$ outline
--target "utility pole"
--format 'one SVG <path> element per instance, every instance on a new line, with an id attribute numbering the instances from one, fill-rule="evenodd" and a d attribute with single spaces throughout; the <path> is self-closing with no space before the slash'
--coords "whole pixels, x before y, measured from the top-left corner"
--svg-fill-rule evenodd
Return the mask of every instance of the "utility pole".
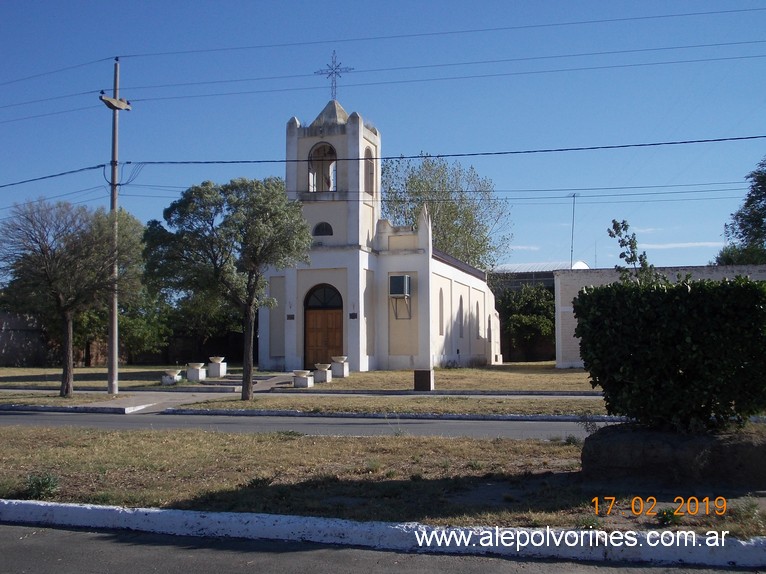
<path id="1" fill-rule="evenodd" d="M 102 93 L 100 99 L 112 112 L 112 136 L 111 179 L 110 183 L 111 191 L 110 212 L 112 219 L 112 246 L 114 259 L 111 270 L 111 294 L 109 304 L 109 323 L 107 361 L 108 394 L 118 394 L 118 372 L 119 350 L 118 321 L 118 222 L 118 125 L 119 111 L 129 111 L 131 107 L 129 102 L 119 98 L 119 58 L 115 58 L 114 71 L 113 97 L 108 97 Z"/>

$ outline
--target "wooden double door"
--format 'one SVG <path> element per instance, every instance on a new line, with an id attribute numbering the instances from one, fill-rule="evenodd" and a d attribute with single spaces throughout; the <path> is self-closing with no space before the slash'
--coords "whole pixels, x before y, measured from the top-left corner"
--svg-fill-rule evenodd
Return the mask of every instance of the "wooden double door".
<path id="1" fill-rule="evenodd" d="M 343 309 L 305 309 L 305 351 L 304 356 L 305 368 L 313 370 L 316 363 L 330 363 L 332 356 L 343 355 Z"/>

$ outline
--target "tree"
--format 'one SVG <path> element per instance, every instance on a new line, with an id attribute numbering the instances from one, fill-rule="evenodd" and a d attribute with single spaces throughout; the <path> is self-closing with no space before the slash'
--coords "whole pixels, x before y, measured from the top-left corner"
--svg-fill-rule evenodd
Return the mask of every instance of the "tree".
<path id="1" fill-rule="evenodd" d="M 609 237 L 617 239 L 619 246 L 624 250 L 620 253 L 619 257 L 632 267 L 632 270 L 626 267 L 616 264 L 615 269 L 620 271 L 622 282 L 634 281 L 641 283 L 650 283 L 660 278 L 656 272 L 654 266 L 649 263 L 645 252 L 638 253 L 638 241 L 635 233 L 628 234 L 629 228 L 629 223 L 625 220 L 619 221 L 612 219 L 612 227 L 607 230 Z"/>
<path id="2" fill-rule="evenodd" d="M 74 321 L 85 311 L 104 305 L 112 288 L 111 269 L 118 252 L 118 283 L 121 293 L 129 294 L 135 291 L 140 275 L 141 260 L 140 235 L 134 232 L 142 225 L 125 212 L 120 212 L 118 221 L 121 231 L 116 254 L 112 244 L 112 216 L 103 210 L 91 211 L 84 207 L 62 202 L 53 204 L 40 200 L 15 206 L 0 240 L 0 264 L 5 275 L 7 300 L 13 310 L 37 315 L 49 324 L 56 322 L 62 331 L 63 368 L 60 395 L 67 398 L 73 394 L 73 357 Z"/>
<path id="3" fill-rule="evenodd" d="M 501 319 L 510 335 L 514 348 L 524 350 L 526 355 L 540 343 L 552 343 L 554 339 L 555 325 L 555 305 L 553 293 L 542 285 L 533 285 L 525 284 L 518 290 L 507 289 L 498 298 L 497 304 Z"/>
<path id="4" fill-rule="evenodd" d="M 735 213 L 731 214 L 731 222 L 724 225 L 724 233 L 728 243 L 719 253 L 715 262 L 720 265 L 739 264 L 766 264 L 766 157 L 758 165 L 756 169 L 745 177 L 750 181 L 750 187 L 743 204 Z"/>
<path id="5" fill-rule="evenodd" d="M 169 230 L 156 220 L 149 222 L 145 235 L 147 266 L 147 273 L 164 282 L 166 289 L 174 289 L 178 298 L 191 295 L 222 297 L 237 309 L 242 317 L 245 331 L 243 365 L 242 400 L 252 400 L 253 351 L 256 318 L 258 307 L 272 305 L 274 301 L 266 296 L 264 273 L 268 267 L 283 268 L 308 261 L 307 254 L 311 244 L 310 230 L 302 214 L 300 203 L 288 200 L 282 179 L 268 178 L 262 181 L 239 178 L 222 186 L 208 181 L 188 189 L 162 213 Z"/>
<path id="6" fill-rule="evenodd" d="M 448 163 L 445 159 L 425 155 L 416 160 L 402 158 L 384 161 L 382 166 L 383 216 L 396 225 L 415 225 L 423 206 L 427 206 L 433 225 L 433 246 L 471 265 L 486 270 L 492 269 L 500 256 L 508 250 L 512 236 L 505 231 L 508 227 L 509 206 L 507 201 L 497 198 L 494 194 L 494 185 L 490 179 L 479 176 L 473 167 L 466 169 L 458 162 Z"/>
<path id="7" fill-rule="evenodd" d="M 723 247 L 712 264 L 719 265 L 739 265 L 766 264 L 766 248 L 758 245 L 744 246 L 731 243 Z"/>

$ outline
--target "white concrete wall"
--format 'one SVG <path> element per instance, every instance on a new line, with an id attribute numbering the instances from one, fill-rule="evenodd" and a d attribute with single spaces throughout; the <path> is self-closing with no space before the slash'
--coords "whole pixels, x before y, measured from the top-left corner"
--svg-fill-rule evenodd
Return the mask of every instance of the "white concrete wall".
<path id="1" fill-rule="evenodd" d="M 562 270 L 554 272 L 556 313 L 555 318 L 556 342 L 556 367 L 561 368 L 581 368 L 583 364 L 579 349 L 579 340 L 574 334 L 576 323 L 573 311 L 572 302 L 582 288 L 589 286 L 600 286 L 619 281 L 619 272 L 613 269 L 592 269 L 590 270 Z M 766 280 L 766 264 L 757 266 L 710 266 L 657 268 L 657 271 L 674 280 L 678 276 L 684 277 L 689 274 L 694 279 L 710 279 L 714 280 L 733 279 L 738 276 L 747 276 L 754 280 Z"/>
<path id="2" fill-rule="evenodd" d="M 343 345 L 352 370 L 386 369 L 429 369 L 448 360 L 465 364 L 496 361 L 499 356 L 499 321 L 493 295 L 483 280 L 432 257 L 431 221 L 426 209 L 421 214 L 416 228 L 395 228 L 380 219 L 380 135 L 376 129 L 364 124 L 362 117 L 353 112 L 345 123 L 303 127 L 295 117 L 288 122 L 286 132 L 286 184 L 288 197 L 303 200 L 303 212 L 312 229 L 318 222 L 327 221 L 333 228 L 333 235 L 316 237 L 310 253 L 311 263 L 294 269 L 266 273 L 279 306 L 261 314 L 259 333 L 259 352 L 261 369 L 303 369 L 304 337 L 304 301 L 307 293 L 318 284 L 327 283 L 336 288 L 343 298 Z M 312 148 L 320 142 L 332 144 L 338 155 L 336 192 L 308 193 L 308 165 L 303 160 L 307 159 Z M 408 273 L 412 280 L 412 295 L 408 301 L 394 301 L 389 296 L 389 276 Z M 438 328 L 438 287 L 444 290 L 449 335 L 439 337 Z M 371 195 L 364 188 L 365 169 L 364 156 L 368 147 L 375 159 L 374 189 Z M 463 317 L 457 317 L 460 296 L 463 300 Z M 451 333 L 462 325 L 462 335 Z M 343 161 L 349 158 L 361 158 L 357 161 Z M 488 339 L 491 332 L 496 341 Z"/>

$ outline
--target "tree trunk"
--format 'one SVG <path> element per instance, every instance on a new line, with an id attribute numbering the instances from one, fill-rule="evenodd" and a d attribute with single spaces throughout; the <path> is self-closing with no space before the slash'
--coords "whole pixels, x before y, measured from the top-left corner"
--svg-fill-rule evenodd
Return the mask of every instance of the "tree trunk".
<path id="1" fill-rule="evenodd" d="M 68 398 L 73 395 L 73 369 L 74 363 L 73 340 L 73 312 L 67 311 L 62 313 L 62 318 L 64 321 L 64 330 L 63 347 L 62 351 L 63 355 L 63 365 L 62 378 L 60 392 L 60 396 Z"/>
<path id="2" fill-rule="evenodd" d="M 253 374 L 253 364 L 254 336 L 256 316 L 256 309 L 251 306 L 247 306 L 245 317 L 244 334 L 243 371 L 241 400 L 252 400 L 253 396 L 253 384 L 252 380 Z"/>

